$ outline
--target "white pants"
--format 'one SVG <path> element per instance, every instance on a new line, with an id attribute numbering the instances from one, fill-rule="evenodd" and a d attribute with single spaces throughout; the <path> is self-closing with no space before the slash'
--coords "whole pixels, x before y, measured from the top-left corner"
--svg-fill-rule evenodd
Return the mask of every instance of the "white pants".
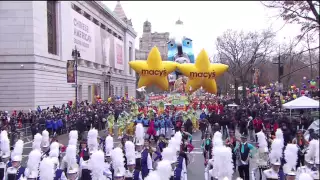
<path id="1" fill-rule="evenodd" d="M 160 130 L 159 135 L 161 135 L 161 134 L 165 135 L 165 128 L 160 128 L 159 132 Z"/>
<path id="2" fill-rule="evenodd" d="M 172 134 L 172 128 L 166 128 L 166 132 L 165 137 L 170 139 Z"/>

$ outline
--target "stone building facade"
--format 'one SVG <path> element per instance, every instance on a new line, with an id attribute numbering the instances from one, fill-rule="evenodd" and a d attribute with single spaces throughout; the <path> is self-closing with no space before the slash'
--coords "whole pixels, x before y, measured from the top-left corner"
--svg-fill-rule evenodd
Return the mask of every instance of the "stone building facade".
<path id="1" fill-rule="evenodd" d="M 156 32 L 152 32 L 152 26 L 150 22 L 149 21 L 145 21 L 143 25 L 143 33 L 141 38 L 139 38 L 139 49 L 136 49 L 136 59 L 139 60 L 146 60 L 151 49 L 156 45 L 159 50 L 162 58 L 162 60 L 167 60 L 167 55 L 168 51 L 167 47 L 167 43 L 169 40 L 169 32 L 160 33 Z M 147 92 L 152 92 L 157 93 L 161 92 L 157 87 L 153 86 L 151 87 L 146 88 Z"/>
<path id="2" fill-rule="evenodd" d="M 42 109 L 52 105 L 59 106 L 75 99 L 75 85 L 67 82 L 66 64 L 68 60 L 73 60 L 72 51 L 76 46 L 80 53 L 80 59 L 78 63 L 78 100 L 84 100 L 93 101 L 96 95 L 100 95 L 104 100 L 113 95 L 123 96 L 127 91 L 129 96 L 135 96 L 136 82 L 135 73 L 131 71 L 127 63 L 135 58 L 135 43 L 136 33 L 131 26 L 131 22 L 122 14 L 119 18 L 119 4 L 113 12 L 99 1 L 0 1 L 0 110 L 21 110 L 34 109 L 39 105 Z"/>

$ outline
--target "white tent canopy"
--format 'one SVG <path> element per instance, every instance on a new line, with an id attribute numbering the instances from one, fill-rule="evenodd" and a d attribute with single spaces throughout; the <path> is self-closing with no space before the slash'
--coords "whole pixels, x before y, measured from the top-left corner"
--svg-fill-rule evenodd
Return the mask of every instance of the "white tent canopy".
<path id="1" fill-rule="evenodd" d="M 283 103 L 283 108 L 288 109 L 304 109 L 319 108 L 319 101 L 315 100 L 305 96 L 302 96 L 296 99 L 291 101 L 284 104 Z"/>

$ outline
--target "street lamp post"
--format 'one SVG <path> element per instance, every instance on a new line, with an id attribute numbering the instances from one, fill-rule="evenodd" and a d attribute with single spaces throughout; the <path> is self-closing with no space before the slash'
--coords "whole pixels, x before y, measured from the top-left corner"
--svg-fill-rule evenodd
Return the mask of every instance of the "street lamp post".
<path id="1" fill-rule="evenodd" d="M 75 45 L 75 49 L 72 50 L 72 56 L 75 62 L 75 111 L 77 114 L 78 106 L 78 59 L 80 59 L 80 53 L 77 49 Z"/>

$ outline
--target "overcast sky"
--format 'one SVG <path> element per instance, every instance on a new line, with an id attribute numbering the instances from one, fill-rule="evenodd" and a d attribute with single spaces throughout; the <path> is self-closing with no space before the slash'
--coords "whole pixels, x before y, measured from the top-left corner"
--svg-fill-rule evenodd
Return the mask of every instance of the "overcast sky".
<path id="1" fill-rule="evenodd" d="M 208 52 L 210 56 L 216 53 L 215 41 L 218 36 L 228 29 L 250 31 L 260 31 L 271 26 L 275 32 L 283 27 L 284 21 L 281 19 L 274 18 L 276 11 L 265 8 L 259 1 L 238 1 L 234 2 L 228 1 L 219 2 L 215 1 L 205 1 L 201 2 L 197 1 L 182 1 L 178 2 L 174 1 L 167 1 L 163 2 L 159 1 L 146 2 L 132 1 L 120 1 L 121 4 L 128 18 L 132 20 L 134 29 L 138 33 L 138 37 L 136 39 L 136 48 L 138 48 L 138 41 L 142 34 L 143 30 L 143 22 L 147 20 L 151 22 L 152 26 L 152 32 L 174 32 L 175 22 L 180 18 L 184 23 L 186 33 L 193 41 L 195 54 L 198 54 L 203 47 Z M 289 39 L 299 34 L 300 30 L 298 25 L 292 25 L 288 24 L 277 33 L 277 42 L 284 41 L 283 38 Z M 103 1 L 112 11 L 115 7 L 118 1 Z"/>

